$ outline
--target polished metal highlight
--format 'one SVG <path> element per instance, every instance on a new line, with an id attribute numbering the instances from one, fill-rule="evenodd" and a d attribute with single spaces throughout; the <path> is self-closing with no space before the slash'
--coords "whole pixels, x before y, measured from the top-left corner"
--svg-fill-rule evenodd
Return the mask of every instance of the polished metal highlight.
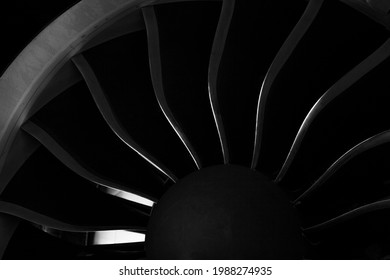
<path id="1" fill-rule="evenodd" d="M 162 111 L 169 123 L 176 133 L 184 145 L 198 169 L 202 168 L 201 167 L 201 163 L 199 157 L 196 152 L 189 140 L 182 130 L 179 124 L 175 118 L 167 102 L 164 91 L 162 77 L 161 60 L 160 55 L 159 36 L 159 32 L 156 18 L 155 13 L 153 7 L 146 7 L 142 9 L 145 20 L 146 27 L 147 31 L 149 54 L 149 59 L 150 69 L 152 80 L 153 86 L 158 103 Z"/>
<path id="2" fill-rule="evenodd" d="M 87 61 L 82 54 L 80 54 L 72 58 L 72 60 L 75 64 L 81 73 L 85 80 L 93 98 L 98 108 L 104 119 L 112 130 L 120 140 L 144 159 L 155 168 L 169 178 L 175 183 L 178 179 L 171 170 L 170 170 L 159 161 L 150 154 L 143 149 L 129 134 L 121 124 L 114 114 L 99 82 L 91 67 Z"/>
<path id="3" fill-rule="evenodd" d="M 64 231 L 49 227 L 41 225 L 33 224 L 37 228 L 50 235 L 77 245 L 87 246 L 106 245 L 122 244 L 141 243 L 145 241 L 145 233 L 131 231 L 125 230 L 117 230 L 95 231 L 78 232 Z"/>
<path id="4" fill-rule="evenodd" d="M 125 200 L 139 204 L 150 207 L 154 206 L 156 202 L 136 194 L 129 192 L 113 188 L 108 186 L 104 186 L 98 185 L 97 188 L 106 193 L 113 196 L 118 197 Z"/>
<path id="5" fill-rule="evenodd" d="M 27 132 L 34 137 L 43 145 L 58 159 L 66 166 L 80 176 L 105 188 L 111 194 L 119 194 L 119 196 L 133 202 L 142 204 L 148 206 L 153 205 L 155 201 L 140 194 L 136 194 L 135 191 L 130 193 L 131 187 L 129 186 L 124 186 L 120 184 L 105 179 L 101 176 L 93 171 L 90 170 L 77 160 L 67 151 L 58 144 L 52 137 L 36 124 L 31 121 L 25 123 L 22 128 Z"/>
<path id="6" fill-rule="evenodd" d="M 347 89 L 390 56 L 390 39 L 389 39 L 373 53 L 367 58 L 345 75 L 323 94 L 314 105 L 305 118 L 300 127 L 288 154 L 286 159 L 275 180 L 277 182 L 281 181 L 287 172 L 310 126 L 323 109 L 338 96 L 344 93 L 346 89 Z"/>
<path id="7" fill-rule="evenodd" d="M 278 74 L 294 50 L 309 28 L 319 12 L 324 0 L 311 0 L 307 6 L 302 16 L 280 49 L 268 70 L 262 84 L 258 100 L 256 118 L 255 137 L 251 168 L 255 169 L 258 163 L 260 154 L 262 138 L 265 109 L 269 92 Z"/>
<path id="8" fill-rule="evenodd" d="M 302 229 L 306 233 L 311 233 L 321 231 L 326 229 L 331 228 L 339 224 L 352 220 L 365 214 L 380 210 L 386 209 L 390 209 L 390 199 L 386 199 L 364 205 L 356 208 L 343 214 L 331 219 L 316 225 Z"/>
<path id="9" fill-rule="evenodd" d="M 381 145 L 385 144 L 390 142 L 390 130 L 388 130 L 383 132 L 369 138 L 363 141 L 356 145 L 345 153 L 330 166 L 312 185 L 312 186 L 297 198 L 294 202 L 296 205 L 301 203 L 312 193 L 317 190 L 330 178 L 339 170 L 346 164 L 362 153 Z"/>
<path id="10" fill-rule="evenodd" d="M 210 104 L 212 111 L 219 138 L 223 156 L 224 160 L 224 164 L 228 164 L 230 159 L 229 158 L 229 151 L 225 129 L 223 123 L 218 100 L 217 81 L 218 73 L 222 57 L 225 44 L 234 10 L 235 0 L 228 1 L 223 1 L 222 9 L 213 43 L 210 57 L 208 79 L 208 88 Z"/>

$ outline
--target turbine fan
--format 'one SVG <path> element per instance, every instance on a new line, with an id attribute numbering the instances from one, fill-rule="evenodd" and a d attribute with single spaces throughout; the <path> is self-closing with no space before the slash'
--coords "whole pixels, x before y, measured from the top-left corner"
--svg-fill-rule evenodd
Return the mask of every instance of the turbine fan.
<path id="1" fill-rule="evenodd" d="M 0 257 L 7 259 L 137 259 L 142 258 L 171 259 L 385 259 L 390 255 L 390 195 L 389 173 L 390 135 L 386 112 L 388 102 L 386 73 L 390 67 L 386 7 L 378 1 L 311 1 L 177 0 L 84 0 L 74 5 L 45 28 L 20 54 L 2 75 L 0 83 Z"/>

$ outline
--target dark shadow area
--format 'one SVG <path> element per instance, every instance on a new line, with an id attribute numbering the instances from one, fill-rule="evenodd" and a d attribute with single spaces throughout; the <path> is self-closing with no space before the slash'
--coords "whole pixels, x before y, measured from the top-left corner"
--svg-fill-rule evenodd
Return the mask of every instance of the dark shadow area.
<path id="1" fill-rule="evenodd" d="M 131 244 L 104 245 L 94 246 L 79 246 L 50 235 L 30 224 L 26 222 L 22 222 L 18 227 L 9 244 L 3 258 L 7 260 L 27 260 L 31 259 L 42 260 L 67 260 L 71 259 L 80 260 L 102 260 L 137 259 L 141 259 L 145 258 L 145 253 L 143 247 L 143 243 Z"/>
<path id="2" fill-rule="evenodd" d="M 102 229 L 113 226 L 129 228 L 131 226 L 142 228 L 146 226 L 148 220 L 147 216 L 138 212 L 122 200 L 113 196 L 109 196 L 98 190 L 94 184 L 80 177 L 67 168 L 49 153 L 46 149 L 42 147 L 33 154 L 15 176 L 0 196 L 0 200 L 18 205 L 35 212 L 68 224 L 72 227 L 102 227 Z"/>
<path id="3" fill-rule="evenodd" d="M 334 162 L 346 152 L 354 146 L 367 139 L 390 128 L 388 120 L 388 110 L 390 102 L 390 96 L 388 93 L 388 75 L 390 68 L 390 59 L 387 59 L 344 92 L 334 100 L 320 113 L 311 126 L 303 141 L 300 149 L 290 171 L 286 177 L 284 184 L 294 186 L 307 187 L 312 183 Z"/>
<path id="4" fill-rule="evenodd" d="M 181 177 L 195 170 L 195 165 L 185 147 L 167 120 L 159 106 L 154 91 L 150 75 L 146 31 L 142 30 L 116 39 L 96 47 L 83 53 L 93 69 L 103 88 L 114 113 L 133 139 L 144 149 L 170 169 L 176 176 Z"/>
<path id="5" fill-rule="evenodd" d="M 164 90 L 168 105 L 199 156 L 203 167 L 223 163 L 221 148 L 210 104 L 208 89 L 208 70 L 211 50 L 222 4 L 221 2 L 188 2 L 184 3 L 166 4 L 158 5 L 154 8 L 159 28 L 159 36 Z"/>
<path id="6" fill-rule="evenodd" d="M 381 26 L 357 11 L 338 1 L 325 1 L 314 21 L 278 75 L 271 88 L 265 111 L 263 138 L 259 169 L 273 175 L 280 170 L 303 120 L 317 100 L 337 81 L 383 44 L 388 37 L 388 32 Z M 316 141 L 312 145 L 324 146 Z M 347 111 L 353 110 L 353 106 L 348 106 Z"/>
<path id="7" fill-rule="evenodd" d="M 89 169 L 99 174 L 104 178 L 129 186 L 129 188 L 137 189 L 157 198 L 164 192 L 163 183 L 165 179 L 159 174 L 157 170 L 119 139 L 106 123 L 95 104 L 84 82 L 82 82 L 72 87 L 53 100 L 40 110 L 32 119 L 36 123 L 43 129 L 58 143 L 76 159 Z"/>
<path id="8" fill-rule="evenodd" d="M 232 20 L 225 46 L 218 75 L 217 91 L 223 122 L 228 140 L 228 145 L 231 158 L 231 163 L 249 166 L 251 162 L 254 142 L 254 132 L 256 116 L 257 104 L 262 82 L 275 56 L 285 40 L 301 16 L 307 4 L 305 1 L 236 1 Z"/>

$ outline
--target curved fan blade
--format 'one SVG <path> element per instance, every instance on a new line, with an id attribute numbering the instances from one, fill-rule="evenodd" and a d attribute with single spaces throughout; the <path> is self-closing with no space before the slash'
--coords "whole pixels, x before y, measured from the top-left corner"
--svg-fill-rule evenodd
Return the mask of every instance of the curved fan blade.
<path id="1" fill-rule="evenodd" d="M 161 83 L 165 101 L 170 110 L 199 157 L 200 164 L 205 167 L 222 163 L 222 156 L 219 145 L 217 131 L 215 127 L 208 97 L 207 86 L 208 67 L 213 40 L 220 12 L 221 2 L 185 2 L 159 5 L 154 5 L 155 23 L 158 27 L 158 44 L 160 56 L 161 72 Z M 199 15 L 203 17 L 199 22 Z M 155 62 L 151 61 L 152 67 Z"/>
<path id="2" fill-rule="evenodd" d="M 219 110 L 215 110 L 217 114 L 220 113 L 227 141 L 227 146 L 229 150 L 229 163 L 251 166 L 252 152 L 256 114 L 256 106 L 262 82 L 275 55 L 301 16 L 306 6 L 305 2 L 298 1 L 294 2 L 290 1 L 277 2 L 273 1 L 235 1 L 234 8 L 227 34 L 225 35 L 225 28 L 221 26 L 220 31 L 222 40 L 226 36 L 225 43 L 221 56 L 214 88 L 215 92 L 212 96 L 214 100 L 214 104 L 218 104 Z M 231 18 L 228 9 L 226 19 Z M 225 20 L 220 22 L 225 25 Z M 229 4 L 230 8 L 234 4 Z"/>
<path id="3" fill-rule="evenodd" d="M 326 90 L 334 84 L 348 72 L 371 54 L 389 38 L 387 32 L 374 22 L 355 10 L 338 1 L 324 1 L 316 17 L 278 74 L 269 90 L 266 107 L 264 114 L 262 138 L 262 148 L 260 152 L 258 169 L 275 177 L 281 168 L 301 124 L 310 109 Z M 359 70 L 357 77 L 366 71 Z M 367 67 L 373 67 L 368 63 Z M 382 59 L 386 56 L 382 54 Z M 374 61 L 374 65 L 379 63 Z"/>
<path id="4" fill-rule="evenodd" d="M 177 121 L 174 116 L 167 102 L 166 97 L 164 92 L 164 88 L 162 78 L 161 58 L 159 40 L 159 32 L 155 14 L 153 7 L 147 7 L 142 10 L 144 15 L 146 26 L 148 33 L 149 52 L 150 66 L 151 75 L 156 96 L 159 103 L 160 107 L 167 119 L 170 124 L 185 146 L 192 158 L 196 165 L 198 169 L 201 167 L 200 160 L 198 155 Z"/>
<path id="5" fill-rule="evenodd" d="M 348 220 L 353 219 L 365 214 L 383 209 L 387 209 L 390 208 L 390 199 L 386 199 L 388 200 L 384 200 L 375 202 L 359 207 L 341 215 L 324 222 L 321 223 L 310 227 L 304 228 L 304 231 L 308 233 L 319 231 L 326 229 L 330 227 L 333 227 Z"/>
<path id="6" fill-rule="evenodd" d="M 385 131 L 370 138 L 360 143 L 352 148 L 344 154 L 326 170 L 326 172 L 319 177 L 311 187 L 307 189 L 304 193 L 297 198 L 294 202 L 296 204 L 300 203 L 306 198 L 313 192 L 320 187 L 335 173 L 351 160 L 360 154 L 368 150 L 383 144 L 390 142 L 390 131 Z"/>
<path id="7" fill-rule="evenodd" d="M 288 60 L 293 51 L 308 29 L 317 15 L 318 12 L 322 5 L 323 1 L 321 0 L 311 0 L 309 3 L 304 13 L 284 43 L 274 59 L 264 79 L 260 92 L 257 105 L 256 122 L 254 148 L 252 159 L 251 168 L 255 169 L 258 163 L 261 146 L 264 121 L 264 115 L 266 106 L 266 102 L 272 86 L 283 66 Z"/>
<path id="8" fill-rule="evenodd" d="M 139 145 L 135 142 L 124 128 L 119 122 L 116 117 L 99 83 L 99 82 L 92 69 L 85 58 L 81 54 L 72 58 L 72 59 L 82 74 L 101 113 L 108 124 L 115 134 L 127 145 L 157 169 L 168 177 L 173 181 L 177 181 L 177 177 L 167 168 L 161 163 L 150 155 Z"/>
<path id="9" fill-rule="evenodd" d="M 276 182 L 281 181 L 287 172 L 307 132 L 311 124 L 326 106 L 341 94 L 345 94 L 346 90 L 355 83 L 358 83 L 361 78 L 387 59 L 390 55 L 390 40 L 387 40 L 381 47 L 344 76 L 322 95 L 314 105 L 306 116 L 300 127 L 284 163 L 276 178 Z"/>
<path id="10" fill-rule="evenodd" d="M 150 75 L 147 38 L 145 29 L 116 39 L 90 49 L 82 54 L 90 66 L 104 93 L 104 101 L 100 97 L 99 103 L 108 105 L 117 122 L 121 125 L 121 135 L 127 134 L 137 144 L 137 150 L 142 149 L 143 154 L 149 158 L 153 158 L 155 163 L 163 169 L 175 179 L 195 170 L 192 159 L 176 134 L 171 128 L 160 108 L 154 92 Z"/>

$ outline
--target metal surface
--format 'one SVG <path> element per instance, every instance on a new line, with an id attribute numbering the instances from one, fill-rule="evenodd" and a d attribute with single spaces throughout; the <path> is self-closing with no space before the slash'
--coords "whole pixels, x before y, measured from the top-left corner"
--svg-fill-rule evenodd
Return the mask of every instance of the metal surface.
<path id="1" fill-rule="evenodd" d="M 271 87 L 276 77 L 294 50 L 296 46 L 309 28 L 316 16 L 322 6 L 323 0 L 311 0 L 308 5 L 304 13 L 288 37 L 276 56 L 269 69 L 263 81 L 257 104 L 255 135 L 254 146 L 251 168 L 255 169 L 257 165 L 259 158 L 261 146 L 264 120 L 264 114 L 268 95 Z"/>
<path id="2" fill-rule="evenodd" d="M 143 186 L 127 186 L 110 181 L 88 167 L 44 130 L 28 119 L 61 93 L 84 78 L 100 112 L 111 129 L 125 144 L 172 181 L 177 181 L 176 176 L 161 163 L 136 143 L 115 115 L 95 74 L 81 52 L 118 37 L 145 28 L 145 19 L 149 46 L 150 68 L 154 90 L 161 110 L 189 153 L 199 170 L 201 165 L 197 154 L 179 125 L 180 121 L 175 119 L 164 94 L 158 26 L 152 5 L 180 1 L 172 0 L 84 0 L 63 14 L 32 41 L 7 70 L 0 80 L 1 103 L 0 108 L 0 194 L 23 164 L 41 143 L 46 149 L 76 174 L 90 182 L 96 183 L 101 191 L 95 198 L 102 196 L 105 203 L 110 205 L 107 199 L 113 196 L 126 200 L 131 203 L 124 203 L 122 214 L 127 215 L 115 225 L 111 225 L 114 215 L 121 209 L 122 201 L 112 198 L 111 207 L 103 208 L 91 202 L 84 208 L 84 197 L 94 197 L 89 193 L 81 197 L 79 189 L 70 193 L 83 198 L 81 209 L 94 209 L 94 213 L 81 216 L 81 211 L 75 206 L 83 224 L 85 218 L 97 217 L 97 225 L 75 225 L 75 214 L 68 220 L 68 212 L 59 219 L 51 217 L 51 208 L 42 210 L 45 214 L 33 209 L 41 202 L 37 199 L 31 210 L 16 203 L 12 203 L 4 199 L 0 200 L 0 258 L 21 218 L 35 224 L 38 228 L 56 237 L 86 246 L 145 242 L 145 220 L 137 222 L 138 214 L 148 217 L 158 199 L 142 192 Z M 255 169 L 259 159 L 265 110 L 268 95 L 276 77 L 315 18 L 324 0 L 311 0 L 299 21 L 287 38 L 268 70 L 257 101 L 255 140 L 251 165 Z M 275 181 L 280 182 L 288 171 L 306 133 L 321 110 L 390 55 L 390 39 L 380 48 L 331 87 L 313 106 L 300 127 L 284 163 Z M 215 36 L 209 63 L 208 88 L 209 98 L 225 164 L 234 157 L 232 150 L 229 152 L 217 94 L 217 78 L 235 4 L 235 0 L 225 0 Z M 369 138 L 355 146 L 343 155 L 304 193 L 296 199 L 295 204 L 301 203 L 351 160 L 368 150 L 390 141 L 390 130 Z M 359 207 L 325 222 L 303 229 L 307 232 L 321 231 L 370 212 L 390 208 L 390 200 L 385 199 Z M 386 11 L 386 7 L 372 4 L 378 10 Z M 100 216 L 94 215 L 99 208 L 104 210 Z M 105 222 L 110 225 L 98 225 Z M 129 215 L 134 210 L 135 216 Z M 357 2 L 349 0 L 343 2 Z"/>
<path id="3" fill-rule="evenodd" d="M 121 190 L 112 187 L 101 185 L 96 186 L 102 191 L 110 195 L 121 198 L 125 200 L 139 204 L 150 207 L 150 212 L 153 205 L 155 205 L 156 201 L 151 200 L 144 197 L 128 191 Z"/>
<path id="4" fill-rule="evenodd" d="M 95 37 L 91 38 L 89 42 L 84 45 L 80 52 L 83 52 L 94 47 L 102 44 L 109 41 L 134 32 L 145 29 L 144 21 L 143 20 L 142 14 L 138 9 L 132 13 L 121 17 L 117 19 L 110 25 L 102 28 L 101 30 Z"/>
<path id="5" fill-rule="evenodd" d="M 44 232 L 53 236 L 71 243 L 83 246 L 109 245 L 118 244 L 123 244 L 140 243 L 145 241 L 145 233 L 143 233 L 125 230 L 117 230 L 95 231 L 77 232 L 65 231 L 52 228 L 45 226 L 33 224 L 36 227 Z"/>
<path id="6" fill-rule="evenodd" d="M 177 0 L 118 0 L 83 0 L 67 11 L 46 27 L 19 55 L 0 78 L 0 90 L 1 94 L 0 111 L 0 171 L 2 175 L 2 189 L 17 170 L 35 149 L 34 148 L 19 157 L 15 157 L 15 152 L 12 151 L 21 127 L 31 115 L 63 91 L 79 81 L 81 76 L 76 72 L 72 71 L 67 65 L 72 65 L 69 61 L 72 57 L 80 52 L 124 34 L 143 28 L 143 22 L 134 16 L 134 12 L 140 12 L 140 7 L 151 5 L 155 3 L 164 3 L 177 2 Z M 104 185 L 112 186 L 111 182 L 101 182 L 100 178 L 92 174 L 86 174 Z M 12 231 L 7 234 L 3 232 L 1 236 L 3 241 L 8 240 L 12 234 Z M 0 249 L 0 255 L 4 252 L 5 246 Z M 144 203 L 151 204 L 152 200 Z M 81 167 L 80 172 L 85 173 Z M 184 2 L 188 0 L 180 0 Z"/>
<path id="7" fill-rule="evenodd" d="M 87 61 L 82 54 L 80 54 L 72 58 L 72 60 L 75 64 L 83 76 L 95 102 L 100 112 L 107 123 L 112 130 L 122 142 L 124 142 L 127 146 L 133 150 L 155 168 L 172 180 L 174 183 L 178 180 L 176 176 L 170 170 L 154 157 L 143 149 L 130 135 L 122 125 L 115 115 L 106 97 L 100 84 L 91 67 Z"/>
<path id="8" fill-rule="evenodd" d="M 390 208 L 390 199 L 386 199 L 368 204 L 362 206 L 347 212 L 343 214 L 322 223 L 309 227 L 303 229 L 305 233 L 310 233 L 324 230 L 335 226 L 341 223 L 354 219 L 363 215 L 369 213 L 376 211 Z"/>
<path id="9" fill-rule="evenodd" d="M 67 223 L 62 221 L 42 214 L 32 210 L 15 204 L 10 202 L 0 201 L 0 212 L 8 214 L 36 224 L 47 226 L 47 227 L 63 231 L 85 232 L 96 231 L 113 230 L 117 230 L 124 229 L 122 230 L 140 231 L 144 231 L 147 229 L 145 227 L 136 225 L 132 226 L 114 225 L 76 225 Z"/>
<path id="10" fill-rule="evenodd" d="M 224 48 L 229 29 L 230 23 L 233 15 L 234 9 L 235 0 L 228 0 L 223 2 L 223 4 L 219 21 L 214 40 L 210 57 L 209 69 L 208 82 L 208 87 L 210 103 L 219 137 L 225 164 L 229 163 L 229 152 L 226 135 L 221 115 L 220 108 L 218 100 L 217 91 L 217 81 L 218 73 Z"/>
<path id="11" fill-rule="evenodd" d="M 30 121 L 23 125 L 22 129 L 29 133 L 39 141 L 43 145 L 58 159 L 66 166 L 74 172 L 84 178 L 90 181 L 100 185 L 109 189 L 111 193 L 115 191 L 121 193 L 120 197 L 126 197 L 126 199 L 131 201 L 149 206 L 153 205 L 156 199 L 147 195 L 135 190 L 131 193 L 132 187 L 122 185 L 105 179 L 101 176 L 95 172 L 91 170 L 82 163 L 77 160 L 68 152 L 64 149 L 48 134 L 41 128 L 37 125 Z"/>
<path id="12" fill-rule="evenodd" d="M 301 203 L 312 193 L 322 186 L 329 178 L 339 170 L 346 164 L 362 153 L 381 145 L 390 142 L 390 130 L 378 134 L 363 141 L 352 148 L 344 154 L 327 169 L 324 174 L 321 175 L 320 178 L 315 181 L 312 186 L 308 189 L 294 201 L 295 205 Z"/>
<path id="13" fill-rule="evenodd" d="M 111 0 L 98 1 L 86 0 L 78 3 L 57 19 L 36 37 L 21 53 L 4 73 L 0 81 L 0 91 L 3 95 L 0 107 L 0 169 L 1 171 L 6 156 L 15 136 L 41 92 L 55 75 L 72 56 L 79 52 L 83 45 L 98 33 L 100 28 L 112 24 L 112 19 L 131 13 L 142 3 L 147 4 L 143 0 L 121 0 L 117 1 Z"/>
<path id="14" fill-rule="evenodd" d="M 150 64 L 150 68 L 153 86 L 159 105 L 166 118 L 184 145 L 191 156 L 198 169 L 200 169 L 201 165 L 199 157 L 187 137 L 182 130 L 182 129 L 170 109 L 165 96 L 162 77 L 161 60 L 160 55 L 159 38 L 159 34 L 157 22 L 154 11 L 154 7 L 147 7 L 142 9 L 143 15 L 144 15 L 147 32 Z"/>
<path id="15" fill-rule="evenodd" d="M 390 5 L 388 0 L 339 0 L 342 2 L 363 13 L 375 21 L 384 26 L 388 29 L 390 28 L 390 18 L 388 13 L 389 9 L 389 5 Z"/>
<path id="16" fill-rule="evenodd" d="M 98 35 L 107 30 L 114 31 L 110 27 L 120 19 L 132 14 L 140 8 L 158 3 L 164 3 L 177 2 L 177 0 L 85 0 L 78 3 L 56 19 L 41 32 L 19 55 L 0 78 L 0 91 L 2 95 L 0 106 L 0 171 L 2 170 L 5 160 L 13 141 L 21 126 L 28 118 L 31 109 L 39 98 L 41 93 L 55 76 L 71 58 L 86 48 L 90 47 L 90 41 L 102 42 L 106 39 Z M 139 22 L 134 20 L 134 26 L 126 26 L 137 30 Z M 119 24 L 119 28 L 118 35 L 122 34 L 123 26 Z M 179 0 L 183 2 L 190 0 Z"/>
<path id="17" fill-rule="evenodd" d="M 275 181 L 277 182 L 281 181 L 287 172 L 301 144 L 304 137 L 310 126 L 323 109 L 338 96 L 344 93 L 346 89 L 350 87 L 366 74 L 377 66 L 390 56 L 390 40 L 388 40 L 381 46 L 375 52 L 345 75 L 329 89 L 324 93 L 311 109 L 302 123 L 292 145 L 285 161 Z"/>

